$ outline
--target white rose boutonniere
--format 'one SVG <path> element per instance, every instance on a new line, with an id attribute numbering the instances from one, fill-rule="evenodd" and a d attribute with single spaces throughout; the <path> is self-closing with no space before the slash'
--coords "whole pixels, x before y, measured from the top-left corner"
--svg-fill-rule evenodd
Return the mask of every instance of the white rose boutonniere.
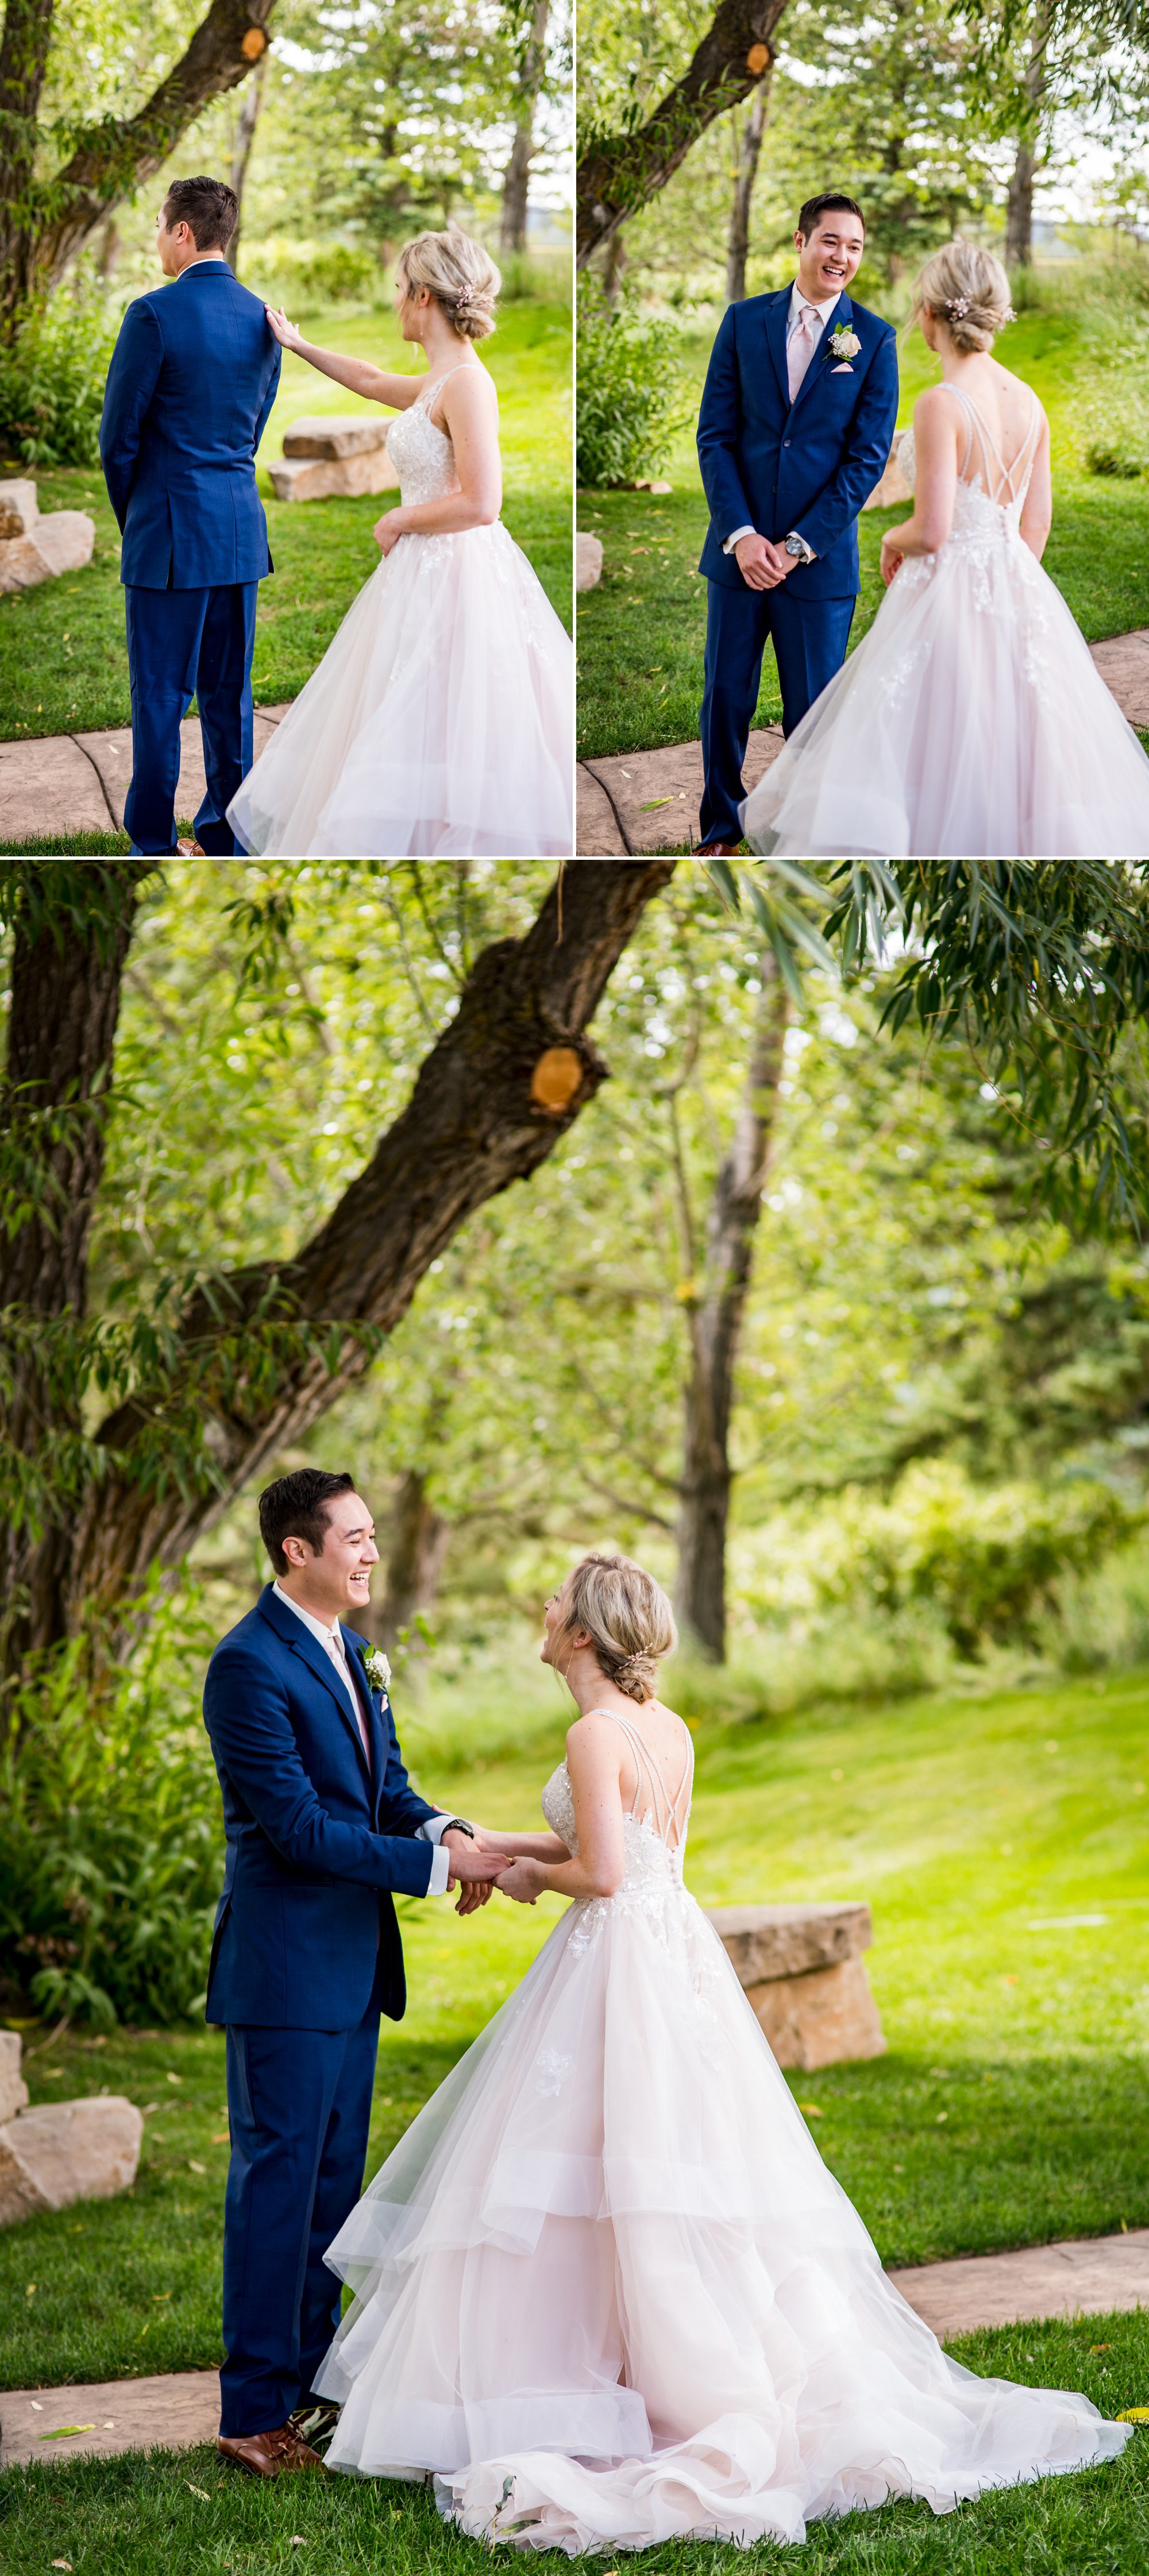
<path id="1" fill-rule="evenodd" d="M 849 327 L 841 326 L 831 332 L 829 339 L 829 349 L 835 360 L 841 363 L 848 363 L 860 353 L 862 343 L 858 337 Z"/>
<path id="2" fill-rule="evenodd" d="M 379 1650 L 372 1648 L 364 1656 L 364 1666 L 370 1686 L 374 1690 L 384 1692 L 388 1689 L 391 1676 L 391 1668 L 387 1656 Z"/>

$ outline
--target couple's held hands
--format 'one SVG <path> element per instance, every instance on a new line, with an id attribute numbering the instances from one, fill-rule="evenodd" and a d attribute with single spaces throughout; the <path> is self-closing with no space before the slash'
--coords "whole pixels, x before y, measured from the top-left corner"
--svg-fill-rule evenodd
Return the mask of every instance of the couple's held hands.
<path id="1" fill-rule="evenodd" d="M 786 578 L 796 559 L 787 555 L 784 549 L 753 532 L 739 539 L 734 549 L 735 559 L 748 587 L 754 590 L 771 590 Z"/>
<path id="2" fill-rule="evenodd" d="M 547 1886 L 547 1868 L 546 1863 L 521 1854 L 513 1859 L 502 1872 L 497 1882 L 500 1892 L 518 1903 L 534 1905 Z"/>

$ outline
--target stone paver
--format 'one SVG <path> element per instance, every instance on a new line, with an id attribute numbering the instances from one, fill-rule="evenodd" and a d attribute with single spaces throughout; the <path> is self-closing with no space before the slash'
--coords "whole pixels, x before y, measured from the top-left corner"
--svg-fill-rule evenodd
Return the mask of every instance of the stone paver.
<path id="1" fill-rule="evenodd" d="M 196 2371 L 112 2383 L 0 2392 L 0 2467 L 59 2461 L 80 2453 L 106 2456 L 156 2445 L 182 2448 L 215 2440 L 219 2424 L 219 2382 L 217 2372 Z"/>
<path id="2" fill-rule="evenodd" d="M 1099 2239 L 1068 2242 L 893 2271 L 890 2276 L 918 2314 L 942 2337 L 990 2326 L 1054 2317 L 1129 2312 L 1149 2303 L 1149 2229 Z M 216 2373 L 199 2371 L 96 2385 L 0 2392 L 0 2467 L 86 2454 L 108 2455 L 153 2445 L 179 2449 L 214 2441 L 218 2427 L 219 2389 Z"/>
<path id="3" fill-rule="evenodd" d="M 638 855 L 698 843 L 702 772 L 701 745 L 696 742 L 580 763 L 577 780 L 577 856 Z M 1096 666 L 1130 723 L 1149 731 L 1149 629 L 1142 629 L 1089 647 Z M 780 727 L 751 733 L 743 775 L 749 792 L 783 746 Z"/>
<path id="4" fill-rule="evenodd" d="M 29 742 L 0 743 L 0 839 L 13 841 L 54 832 L 107 831 L 113 824 L 97 772 L 81 747 L 68 735 Z"/>
<path id="5" fill-rule="evenodd" d="M 0 744 L 0 839 L 11 841 L 91 830 L 121 829 L 132 764 L 130 728 L 118 729 Z M 206 793 L 199 718 L 188 718 L 181 727 L 181 763 L 176 802 L 177 818 L 192 818 Z M 282 704 L 256 710 L 254 724 L 255 755 L 257 759 L 287 707 Z"/>
<path id="6" fill-rule="evenodd" d="M 619 832 L 624 852 L 637 855 L 688 845 L 697 847 L 700 834 L 699 811 L 703 782 L 701 744 L 693 742 L 595 760 L 580 765 L 578 856 L 605 855 L 601 849 L 584 846 L 582 820 L 601 831 L 601 805 L 588 812 L 583 799 L 583 772 L 612 808 L 613 828 Z M 772 727 L 751 733 L 743 775 L 749 791 L 783 748 L 781 727 Z"/>
<path id="7" fill-rule="evenodd" d="M 1072 2241 L 897 2270 L 890 2275 L 910 2305 L 941 2336 L 1022 2321 L 1133 2310 L 1149 2304 L 1149 2228 L 1097 2239 Z"/>

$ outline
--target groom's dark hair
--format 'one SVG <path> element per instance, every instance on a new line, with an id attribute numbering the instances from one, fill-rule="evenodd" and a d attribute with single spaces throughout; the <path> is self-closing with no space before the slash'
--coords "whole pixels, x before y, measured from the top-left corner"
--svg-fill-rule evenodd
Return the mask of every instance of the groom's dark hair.
<path id="1" fill-rule="evenodd" d="M 337 1495 L 355 1490 L 355 1479 L 349 1474 L 305 1468 L 272 1482 L 259 1497 L 259 1520 L 262 1539 L 277 1576 L 290 1571 L 282 1543 L 287 1534 L 303 1538 L 317 1556 L 323 1552 L 327 1523 L 326 1505 Z"/>
<path id="2" fill-rule="evenodd" d="M 802 204 L 795 229 L 808 240 L 824 214 L 831 212 L 845 212 L 854 215 L 861 223 L 865 232 L 865 218 L 861 206 L 849 196 L 835 192 L 819 194 Z"/>
<path id="3" fill-rule="evenodd" d="M 180 221 L 187 222 L 199 253 L 211 248 L 226 249 L 236 228 L 239 212 L 235 191 L 226 183 L 207 176 L 173 180 L 167 191 L 163 211 L 169 231 Z"/>

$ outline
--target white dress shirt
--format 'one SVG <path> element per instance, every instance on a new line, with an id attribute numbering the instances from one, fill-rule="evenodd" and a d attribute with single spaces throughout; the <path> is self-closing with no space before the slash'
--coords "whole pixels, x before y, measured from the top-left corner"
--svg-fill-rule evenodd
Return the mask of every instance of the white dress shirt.
<path id="1" fill-rule="evenodd" d="M 277 1597 L 299 1618 L 328 1656 L 342 1683 L 350 1704 L 364 1750 L 370 1763 L 370 1747 L 362 1706 L 348 1667 L 347 1652 L 338 1624 L 333 1628 L 297 1603 L 277 1580 L 273 1587 Z M 427 1820 L 416 1829 L 416 1838 L 423 1838 L 435 1845 L 427 1894 L 446 1894 L 450 1868 L 450 1856 L 441 1846 L 439 1839 L 451 1820 L 447 1811 Z"/>
<path id="2" fill-rule="evenodd" d="M 803 313 L 808 316 L 813 334 L 813 348 L 809 364 L 812 368 L 820 343 L 821 337 L 840 298 L 840 292 L 831 302 L 815 304 L 803 294 L 796 280 L 792 288 L 786 331 L 786 349 L 788 354 L 791 342 L 801 326 Z M 723 552 L 728 555 L 732 554 L 737 544 L 745 535 L 757 533 L 751 525 L 747 524 L 736 529 L 724 543 Z"/>

